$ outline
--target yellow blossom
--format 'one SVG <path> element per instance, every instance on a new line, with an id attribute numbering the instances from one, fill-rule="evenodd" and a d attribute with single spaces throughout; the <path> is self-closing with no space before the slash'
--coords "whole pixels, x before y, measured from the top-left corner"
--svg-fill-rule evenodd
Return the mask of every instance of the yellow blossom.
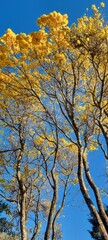
<path id="1" fill-rule="evenodd" d="M 80 40 L 77 40 L 77 43 L 80 44 L 81 43 Z"/>
<path id="2" fill-rule="evenodd" d="M 93 11 L 98 12 L 98 10 L 96 6 L 96 5 L 93 4 L 92 7 Z"/>
<path id="3" fill-rule="evenodd" d="M 103 2 L 101 2 L 100 5 L 101 7 L 105 7 L 105 3 Z"/>

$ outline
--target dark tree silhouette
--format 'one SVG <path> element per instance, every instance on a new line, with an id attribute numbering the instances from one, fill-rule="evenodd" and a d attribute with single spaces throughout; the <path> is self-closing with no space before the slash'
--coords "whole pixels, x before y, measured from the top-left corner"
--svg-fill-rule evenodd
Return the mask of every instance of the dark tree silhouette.
<path id="1" fill-rule="evenodd" d="M 1 200 L 0 201 L 0 230 L 1 234 L 2 232 L 7 234 L 8 235 L 15 236 L 15 233 L 13 231 L 13 223 L 7 219 L 7 216 L 6 218 L 7 214 L 9 216 L 11 215 L 11 211 L 9 205 Z M 4 216 L 4 214 L 2 218 L 2 216 L 3 212 L 5 214 L 6 216 Z"/>
<path id="2" fill-rule="evenodd" d="M 99 225 L 98 225 L 96 220 L 92 217 L 92 214 L 90 219 L 89 217 L 89 221 L 92 225 L 92 230 L 90 231 L 89 232 L 92 238 L 95 239 L 99 240 L 103 240 L 103 238 L 100 233 L 99 230 Z M 108 206 L 105 206 L 105 211 L 108 216 Z"/>

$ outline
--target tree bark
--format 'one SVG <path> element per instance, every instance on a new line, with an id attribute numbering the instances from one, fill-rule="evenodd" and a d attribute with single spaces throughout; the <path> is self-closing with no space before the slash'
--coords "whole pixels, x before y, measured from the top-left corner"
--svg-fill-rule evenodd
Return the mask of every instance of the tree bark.
<path id="1" fill-rule="evenodd" d="M 53 220 L 55 212 L 55 209 L 58 197 L 58 178 L 55 173 L 56 163 L 56 158 L 58 149 L 58 145 L 55 150 L 54 164 L 51 172 L 53 183 L 53 196 L 52 198 L 51 205 L 48 218 L 46 230 L 44 238 L 44 240 L 51 240 L 51 234 L 53 226 Z"/>
<path id="2" fill-rule="evenodd" d="M 108 234 L 108 217 L 104 209 L 100 196 L 99 191 L 92 178 L 90 174 L 89 168 L 87 162 L 85 154 L 84 153 L 83 159 L 84 167 L 86 178 L 88 182 L 94 193 L 97 204 L 99 210 L 99 214 L 103 222 L 107 232 Z"/>
<path id="3" fill-rule="evenodd" d="M 17 163 L 17 165 L 16 174 L 19 187 L 18 203 L 19 207 L 20 222 L 21 238 L 21 240 L 27 240 L 27 236 L 26 223 L 26 190 L 23 179 L 22 180 L 21 171 L 21 162 L 24 150 L 24 141 L 22 132 L 21 125 L 19 125 L 19 131 L 20 147 L 20 152 L 18 156 Z"/>
<path id="4" fill-rule="evenodd" d="M 104 223 L 101 218 L 92 201 L 88 193 L 88 191 L 84 183 L 82 168 L 83 168 L 83 154 L 81 150 L 82 149 L 79 149 L 78 154 L 78 175 L 80 187 L 80 189 L 87 205 L 91 213 L 96 220 L 99 226 L 99 231 L 101 235 L 103 238 L 103 240 L 108 240 L 108 233 L 105 227 Z"/>

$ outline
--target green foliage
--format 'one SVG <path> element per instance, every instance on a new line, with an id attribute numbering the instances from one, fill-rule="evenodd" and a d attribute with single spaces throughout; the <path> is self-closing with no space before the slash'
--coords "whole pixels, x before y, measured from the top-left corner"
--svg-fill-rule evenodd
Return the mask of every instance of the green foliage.
<path id="1" fill-rule="evenodd" d="M 2 232 L 7 234 L 8 235 L 13 237 L 15 236 L 15 232 L 13 230 L 13 226 L 14 226 L 12 222 L 7 219 L 9 218 L 5 217 L 2 217 L 3 214 L 8 215 L 8 217 L 11 216 L 11 211 L 9 205 L 1 200 L 0 201 L 0 230 L 1 234 Z"/>
<path id="2" fill-rule="evenodd" d="M 92 217 L 92 214 L 90 219 L 89 217 L 89 221 L 92 225 L 92 230 L 90 231 L 89 232 L 92 238 L 95 239 L 99 240 L 103 240 L 103 236 L 102 238 L 100 231 L 99 233 L 99 225 L 96 220 Z M 108 217 L 108 206 L 105 206 L 105 211 Z"/>

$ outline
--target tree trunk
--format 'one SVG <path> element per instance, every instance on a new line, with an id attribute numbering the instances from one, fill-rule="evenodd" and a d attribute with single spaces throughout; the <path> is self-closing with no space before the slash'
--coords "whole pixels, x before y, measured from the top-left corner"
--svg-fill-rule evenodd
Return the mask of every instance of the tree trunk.
<path id="1" fill-rule="evenodd" d="M 25 205 L 26 199 L 26 195 L 25 190 L 23 185 L 23 191 L 21 195 L 21 199 L 20 206 L 21 207 L 20 214 L 20 221 L 21 235 L 21 240 L 27 240 L 27 236 L 26 225 L 26 203 Z"/>
<path id="2" fill-rule="evenodd" d="M 45 234 L 44 240 L 51 240 L 51 236 L 50 238 L 53 224 L 53 219 L 55 211 L 55 208 L 58 196 L 58 183 L 57 179 L 53 180 L 55 181 L 54 184 L 55 185 L 54 188 L 53 199 L 52 197 L 51 205 L 50 209 L 49 214 L 47 225 L 46 231 Z"/>
<path id="3" fill-rule="evenodd" d="M 99 226 L 99 231 L 101 235 L 103 238 L 103 240 L 108 240 L 108 233 L 100 216 L 93 203 L 88 193 L 88 191 L 86 187 L 84 182 L 82 169 L 83 167 L 83 155 L 81 151 L 81 149 L 79 149 L 78 156 L 78 177 L 79 179 L 80 189 L 87 205 L 91 213 L 96 220 Z"/>
<path id="4" fill-rule="evenodd" d="M 19 208 L 20 222 L 21 238 L 21 240 L 27 240 L 27 236 L 26 223 L 26 189 L 24 183 L 24 181 L 21 175 L 21 163 L 24 151 L 24 141 L 22 131 L 21 125 L 19 125 L 19 133 L 20 145 L 21 149 L 20 147 L 20 152 L 18 156 L 17 163 L 17 167 L 16 172 L 17 170 L 16 174 L 19 187 L 19 191 L 18 202 Z"/>
<path id="5" fill-rule="evenodd" d="M 53 165 L 51 173 L 53 182 L 52 191 L 53 189 L 53 195 L 50 208 L 48 219 L 47 224 L 46 230 L 44 238 L 44 240 L 51 240 L 51 233 L 53 229 L 53 220 L 55 212 L 56 205 L 58 197 L 58 177 L 56 173 L 55 174 L 56 164 L 56 160 L 58 148 L 58 145 L 55 150 L 54 163 L 54 165 Z"/>

